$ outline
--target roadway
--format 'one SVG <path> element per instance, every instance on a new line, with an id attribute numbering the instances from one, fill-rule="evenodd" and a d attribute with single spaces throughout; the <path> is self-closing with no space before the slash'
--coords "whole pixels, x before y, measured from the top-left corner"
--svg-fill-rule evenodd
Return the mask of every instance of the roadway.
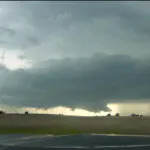
<path id="1" fill-rule="evenodd" d="M 11 135 L 0 135 L 0 150 L 45 150 L 49 149 L 54 150 L 63 150 L 67 149 L 72 150 L 78 149 L 83 150 L 92 150 L 96 149 L 105 150 L 110 150 L 114 149 L 119 150 L 150 150 L 150 136 L 133 136 L 105 135 L 84 135 L 62 136 L 42 135 L 21 135 L 13 134 Z"/>

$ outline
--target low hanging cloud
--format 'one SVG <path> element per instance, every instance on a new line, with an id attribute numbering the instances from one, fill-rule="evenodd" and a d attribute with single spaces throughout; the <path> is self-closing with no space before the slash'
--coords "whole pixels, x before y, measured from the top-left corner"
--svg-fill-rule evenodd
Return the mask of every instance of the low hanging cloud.
<path id="1" fill-rule="evenodd" d="M 114 112 L 108 111 L 110 112 L 101 111 L 94 113 L 96 112 L 87 111 L 89 110 L 79 109 L 80 108 L 73 109 L 66 107 L 59 106 L 50 108 L 43 109 L 45 108 L 29 107 L 19 107 L 11 106 L 4 104 L 2 105 L 1 103 L 0 109 L 4 111 L 4 112 L 15 113 L 23 113 L 28 112 L 34 114 L 55 114 L 60 115 L 77 116 L 106 116 L 108 113 L 115 114 L 115 110 Z"/>
<path id="2" fill-rule="evenodd" d="M 5 69 L 1 69 L 4 73 L 5 78 L 1 87 L 0 94 L 11 104 L 20 106 L 46 108 L 59 106 L 68 107 L 73 109 L 78 108 L 95 111 L 106 110 L 106 105 L 111 102 L 122 102 L 130 100 L 134 102 L 139 101 L 149 100 L 150 96 L 149 90 L 150 86 L 150 66 L 149 60 L 137 59 L 131 57 L 127 55 L 105 55 L 100 53 L 96 53 L 93 57 L 87 58 L 81 58 L 72 60 L 68 58 L 56 61 L 52 64 L 52 60 L 42 64 L 35 68 L 25 70 L 21 69 L 16 71 L 12 71 Z"/>

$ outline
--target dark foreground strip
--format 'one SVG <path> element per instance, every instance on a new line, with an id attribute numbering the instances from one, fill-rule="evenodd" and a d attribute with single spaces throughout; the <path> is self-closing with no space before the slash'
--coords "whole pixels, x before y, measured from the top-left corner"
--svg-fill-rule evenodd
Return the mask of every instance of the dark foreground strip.
<path id="1" fill-rule="evenodd" d="M 57 146 L 53 147 L 55 146 L 43 147 L 30 147 L 14 146 L 0 146 L 0 150 L 67 150 L 65 149 L 70 150 L 78 150 L 76 149 L 85 150 L 110 150 L 114 149 L 121 150 L 150 150 L 150 145 L 118 145 L 114 146 L 103 146 L 87 147 L 82 147 L 78 146 L 74 147 L 55 147 Z"/>

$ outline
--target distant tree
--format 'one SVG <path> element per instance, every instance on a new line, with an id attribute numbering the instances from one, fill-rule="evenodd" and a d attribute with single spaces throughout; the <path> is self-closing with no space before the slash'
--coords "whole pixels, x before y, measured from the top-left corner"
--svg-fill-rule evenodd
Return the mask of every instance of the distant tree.
<path id="1" fill-rule="evenodd" d="M 109 114 L 108 112 L 107 116 L 111 116 L 110 112 Z"/>
<path id="2" fill-rule="evenodd" d="M 0 115 L 6 113 L 4 111 L 0 110 Z"/>
<path id="3" fill-rule="evenodd" d="M 118 113 L 116 113 L 115 116 L 119 117 L 121 115 Z"/>
<path id="4" fill-rule="evenodd" d="M 25 113 L 26 115 L 29 114 L 27 110 Z"/>

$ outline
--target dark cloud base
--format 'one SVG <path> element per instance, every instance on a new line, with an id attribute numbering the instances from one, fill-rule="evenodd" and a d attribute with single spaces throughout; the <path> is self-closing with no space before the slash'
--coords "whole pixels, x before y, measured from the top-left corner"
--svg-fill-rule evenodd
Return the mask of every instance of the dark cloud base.
<path id="1" fill-rule="evenodd" d="M 12 71 L 6 70 L 8 69 L 1 68 L 1 72 L 5 72 L 5 81 L 1 90 L 1 95 L 4 95 L 9 103 L 21 106 L 42 107 L 46 108 L 50 107 L 59 106 L 65 106 L 73 108 L 83 108 L 94 111 L 104 110 L 109 102 L 121 102 L 125 100 L 131 100 L 135 102 L 140 99 L 144 100 L 150 98 L 150 94 L 149 90 L 150 88 L 150 64 L 149 60 L 145 60 L 133 59 L 132 57 L 125 55 L 105 55 L 98 53 L 90 58 L 82 58 L 74 60 L 70 59 L 64 59 L 57 61 L 52 65 L 51 60 L 44 64 L 40 64 L 38 68 L 34 69 Z"/>

